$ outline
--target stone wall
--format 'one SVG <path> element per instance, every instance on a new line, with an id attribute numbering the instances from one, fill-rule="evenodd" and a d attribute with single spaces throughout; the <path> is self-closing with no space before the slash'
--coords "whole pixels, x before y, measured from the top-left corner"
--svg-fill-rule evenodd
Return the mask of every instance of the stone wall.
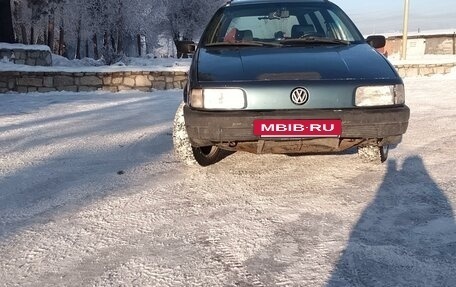
<path id="1" fill-rule="evenodd" d="M 181 89 L 185 86 L 187 79 L 187 74 L 184 72 L 105 72 L 101 73 L 87 72 L 70 73 L 64 72 L 0 72 L 0 92 L 14 91 L 19 92 L 34 92 L 71 91 L 76 92 L 85 91 L 108 90 L 114 92 L 128 90 L 137 90 L 144 91 L 172 89 Z"/>
<path id="2" fill-rule="evenodd" d="M 409 64 L 397 65 L 395 66 L 398 72 L 401 77 L 408 77 L 425 76 L 429 76 L 437 74 L 447 74 L 451 72 L 454 67 L 456 67 L 456 63 L 449 63 L 447 64 Z"/>
<path id="3" fill-rule="evenodd" d="M 33 66 L 52 66 L 52 58 L 50 50 L 40 49 L 23 49 L 15 47 L 9 48 L 0 48 L 0 60 L 5 58 L 12 62 L 16 64 L 28 65 Z"/>
<path id="4" fill-rule="evenodd" d="M 11 91 L 20 92 L 36 92 L 69 91 L 78 92 L 87 91 L 106 90 L 114 92 L 129 90 L 151 91 L 154 90 L 181 89 L 185 87 L 187 79 L 187 72 L 151 72 L 141 71 L 139 72 L 105 72 L 101 73 L 89 72 L 76 72 L 72 73 L 64 72 L 0 72 L 0 93 Z M 456 62 L 451 64 L 430 64 L 423 65 L 419 64 L 397 65 L 396 67 L 401 77 L 429 76 L 435 74 L 447 74 L 456 66 Z"/>

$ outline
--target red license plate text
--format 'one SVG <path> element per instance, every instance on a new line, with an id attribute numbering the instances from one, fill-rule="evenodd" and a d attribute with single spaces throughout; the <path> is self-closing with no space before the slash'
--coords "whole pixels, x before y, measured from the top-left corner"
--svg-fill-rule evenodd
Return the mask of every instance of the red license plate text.
<path id="1" fill-rule="evenodd" d="M 340 137 L 342 133 L 342 124 L 341 120 L 325 120 L 321 119 L 311 120 L 304 119 L 302 120 L 254 120 L 254 135 L 261 137 L 272 138 L 286 138 L 290 137 L 294 138 L 323 137 Z"/>

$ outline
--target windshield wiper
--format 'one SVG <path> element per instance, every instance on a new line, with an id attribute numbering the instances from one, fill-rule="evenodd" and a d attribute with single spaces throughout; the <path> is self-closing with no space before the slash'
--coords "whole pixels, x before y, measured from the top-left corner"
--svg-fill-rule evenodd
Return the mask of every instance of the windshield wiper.
<path id="1" fill-rule="evenodd" d="M 213 47 L 232 46 L 237 47 L 237 46 L 241 47 L 242 46 L 247 46 L 266 47 L 264 46 L 273 47 L 277 47 L 284 46 L 280 43 L 270 42 L 252 41 L 249 41 L 245 42 L 238 42 L 234 43 L 228 42 L 220 42 L 205 44 L 205 47 Z"/>
<path id="2" fill-rule="evenodd" d="M 303 43 L 305 44 L 309 43 L 314 44 L 312 43 L 319 44 L 338 44 L 349 45 L 350 41 L 343 40 L 339 39 L 331 38 L 320 37 L 308 36 L 306 37 L 294 39 L 286 39 L 279 42 L 282 44 L 299 44 Z"/>

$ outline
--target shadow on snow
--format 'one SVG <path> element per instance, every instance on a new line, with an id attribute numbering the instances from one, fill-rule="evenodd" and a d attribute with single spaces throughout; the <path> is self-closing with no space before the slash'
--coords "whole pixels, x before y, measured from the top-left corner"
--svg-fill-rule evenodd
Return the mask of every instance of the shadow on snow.
<path id="1" fill-rule="evenodd" d="M 31 225 L 50 221 L 58 213 L 80 208 L 102 197 L 116 194 L 127 187 L 129 172 L 140 166 L 148 165 L 172 150 L 171 122 L 181 96 L 162 99 L 168 95 L 160 96 L 141 94 L 138 101 L 100 108 L 78 113 L 69 113 L 56 118 L 51 115 L 40 120 L 40 124 L 68 121 L 77 128 L 69 129 L 62 125 L 58 127 L 56 132 L 49 134 L 39 134 L 40 128 L 36 128 L 37 137 L 31 137 L 24 133 L 9 151 L 2 150 L 0 154 L 22 150 L 26 152 L 41 146 L 52 145 L 60 142 L 64 144 L 80 137 L 102 136 L 120 135 L 132 129 L 144 130 L 140 138 L 132 138 L 127 146 L 121 145 L 99 143 L 100 149 L 80 146 L 66 150 L 66 145 L 56 154 L 47 154 L 44 160 L 33 163 L 23 168 L 19 167 L 0 179 L 0 241 Z M 16 125 L 7 126 L 3 128 L 9 130 L 33 127 L 32 120 Z M 127 173 L 121 176 L 116 173 L 121 170 Z M 0 138 L 0 146 L 8 141 Z M 91 103 L 97 104 L 97 99 L 90 99 Z M 102 104 L 110 99 L 101 99 Z M 148 135 L 146 131 L 157 131 Z M 32 106 L 46 106 L 46 103 Z M 46 96 L 44 102 L 50 101 Z M 19 104 L 16 109 L 21 109 Z"/>
<path id="2" fill-rule="evenodd" d="M 397 168 L 395 161 L 388 161 L 388 170 L 383 182 L 374 200 L 364 211 L 352 231 L 347 245 L 333 271 L 327 287 L 346 286 L 454 286 L 456 279 L 456 227 L 452 207 L 444 193 L 429 175 L 420 157 L 412 157 L 405 160 L 401 170 Z"/>

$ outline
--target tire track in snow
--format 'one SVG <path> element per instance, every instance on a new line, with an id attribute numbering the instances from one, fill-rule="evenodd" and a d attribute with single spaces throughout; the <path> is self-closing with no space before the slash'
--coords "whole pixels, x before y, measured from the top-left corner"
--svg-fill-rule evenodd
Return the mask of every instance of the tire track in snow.
<path id="1" fill-rule="evenodd" d="M 263 287 L 268 286 L 263 283 L 255 276 L 249 272 L 242 262 L 238 259 L 236 255 L 232 252 L 230 247 L 224 244 L 220 237 L 217 236 L 204 234 L 199 236 L 200 245 L 201 244 L 210 250 L 215 261 L 222 263 L 225 267 L 235 275 L 237 279 L 234 285 L 239 286 L 248 286 Z M 209 234 L 214 234 L 219 233 L 213 229 L 208 231 Z"/>

